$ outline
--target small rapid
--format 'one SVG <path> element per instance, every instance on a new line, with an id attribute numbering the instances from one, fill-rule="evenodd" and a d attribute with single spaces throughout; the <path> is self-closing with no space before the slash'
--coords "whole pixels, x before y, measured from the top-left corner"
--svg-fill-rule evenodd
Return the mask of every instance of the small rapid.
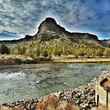
<path id="1" fill-rule="evenodd" d="M 7 80 L 18 80 L 26 78 L 25 77 L 25 72 L 24 74 L 21 70 L 21 72 L 9 73 L 3 72 L 5 73 L 0 73 L 0 80 L 4 80 L 2 79 Z"/>

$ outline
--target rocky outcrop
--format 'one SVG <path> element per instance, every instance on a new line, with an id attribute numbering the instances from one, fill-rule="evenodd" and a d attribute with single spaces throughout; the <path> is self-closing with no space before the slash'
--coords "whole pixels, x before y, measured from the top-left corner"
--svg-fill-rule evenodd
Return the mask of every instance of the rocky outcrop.
<path id="1" fill-rule="evenodd" d="M 61 27 L 63 26 L 58 25 L 54 18 L 46 18 L 40 25 L 38 29 L 38 33 L 33 36 L 34 37 L 39 39 L 43 39 L 45 37 L 49 37 L 50 39 L 61 38 L 59 37 L 63 38 L 61 37 L 66 38 L 64 37 L 74 40 L 74 39 L 78 39 L 81 40 L 79 39 L 93 40 L 98 41 L 98 39 L 96 35 L 94 35 L 87 33 L 72 33 L 65 30 L 65 28 Z"/>
<path id="2" fill-rule="evenodd" d="M 63 34 L 65 31 L 65 29 L 56 23 L 58 22 L 54 21 L 56 20 L 52 18 L 46 18 L 40 25 L 38 29 L 38 33 L 37 34 L 47 33 L 48 32 L 52 32 L 60 34 Z"/>

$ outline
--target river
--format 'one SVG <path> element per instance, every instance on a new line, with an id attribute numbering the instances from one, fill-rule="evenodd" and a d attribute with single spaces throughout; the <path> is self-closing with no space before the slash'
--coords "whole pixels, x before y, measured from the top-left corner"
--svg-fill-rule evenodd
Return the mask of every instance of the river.
<path id="1" fill-rule="evenodd" d="M 54 92 L 65 89 L 66 88 L 74 88 L 84 84 L 86 84 L 92 80 L 92 79 L 98 75 L 103 71 L 110 71 L 110 64 L 68 64 L 69 63 L 63 64 L 54 64 L 50 63 L 48 64 L 34 64 L 16 65 L 8 65 L 0 66 L 0 103 L 10 102 L 14 102 L 14 101 L 32 98 L 40 97 L 48 94 L 52 92 Z"/>

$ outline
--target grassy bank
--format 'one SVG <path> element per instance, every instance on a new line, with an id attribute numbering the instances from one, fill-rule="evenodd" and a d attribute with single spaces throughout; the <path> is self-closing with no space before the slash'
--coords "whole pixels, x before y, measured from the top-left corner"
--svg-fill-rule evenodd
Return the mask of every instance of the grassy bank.
<path id="1" fill-rule="evenodd" d="M 76 58 L 68 56 L 55 57 L 55 56 L 51 58 L 45 57 L 41 57 L 33 58 L 28 56 L 18 55 L 0 55 L 0 65 L 4 65 L 17 64 L 31 64 L 46 63 L 110 63 L 110 58 L 98 58 L 100 57 L 94 58 L 82 58 L 84 57 L 80 58 L 82 57 Z"/>
<path id="2" fill-rule="evenodd" d="M 60 58 L 57 57 L 51 60 L 56 63 L 110 63 L 110 58 L 64 58 L 58 57 Z"/>

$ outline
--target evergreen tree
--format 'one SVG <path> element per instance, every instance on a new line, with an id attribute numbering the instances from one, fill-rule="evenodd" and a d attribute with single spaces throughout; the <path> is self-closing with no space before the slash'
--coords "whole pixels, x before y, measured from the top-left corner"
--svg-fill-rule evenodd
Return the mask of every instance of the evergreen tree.
<path id="1" fill-rule="evenodd" d="M 2 44 L 0 48 L 0 53 L 3 54 L 9 54 L 10 52 L 10 50 L 6 45 Z"/>

